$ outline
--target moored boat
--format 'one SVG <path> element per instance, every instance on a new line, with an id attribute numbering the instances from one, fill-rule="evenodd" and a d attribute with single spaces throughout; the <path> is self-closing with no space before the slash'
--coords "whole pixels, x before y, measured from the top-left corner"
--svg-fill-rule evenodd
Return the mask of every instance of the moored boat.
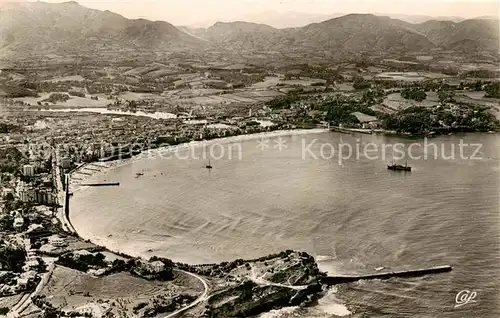
<path id="1" fill-rule="evenodd" d="M 411 171 L 412 167 L 410 166 L 408 166 L 407 161 L 403 167 L 403 165 L 395 164 L 389 165 L 387 166 L 388 170 L 399 171 Z"/>

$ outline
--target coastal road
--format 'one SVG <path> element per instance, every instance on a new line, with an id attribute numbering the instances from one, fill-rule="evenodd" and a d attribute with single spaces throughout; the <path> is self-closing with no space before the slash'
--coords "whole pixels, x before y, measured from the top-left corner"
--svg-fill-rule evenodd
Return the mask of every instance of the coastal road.
<path id="1" fill-rule="evenodd" d="M 57 192 L 58 202 L 62 207 L 57 209 L 57 217 L 61 224 L 62 229 L 67 232 L 74 233 L 76 232 L 67 218 L 65 213 L 65 205 L 69 203 L 66 200 L 66 193 L 61 180 L 61 172 L 59 166 L 60 166 L 59 162 L 60 158 L 54 148 L 53 150 L 52 157 L 52 165 Z"/>
<path id="2" fill-rule="evenodd" d="M 178 270 L 174 269 L 174 271 L 177 271 L 191 276 L 201 281 L 204 287 L 204 291 L 202 295 L 199 297 L 193 302 L 187 306 L 180 309 L 162 318 L 166 318 L 175 317 L 180 314 L 194 307 L 204 301 L 208 299 L 208 294 L 209 288 L 207 282 L 201 277 L 193 273 L 187 272 L 188 271 Z"/>

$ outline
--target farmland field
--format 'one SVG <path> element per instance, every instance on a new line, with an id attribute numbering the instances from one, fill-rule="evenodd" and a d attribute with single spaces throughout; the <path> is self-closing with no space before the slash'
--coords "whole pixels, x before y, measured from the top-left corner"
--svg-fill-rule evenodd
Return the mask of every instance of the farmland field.
<path id="1" fill-rule="evenodd" d="M 86 79 L 79 75 L 74 75 L 72 76 L 68 76 L 55 78 L 43 81 L 46 82 L 56 82 L 73 81 L 83 81 Z"/>
<path id="2" fill-rule="evenodd" d="M 106 107 L 110 102 L 103 94 L 97 94 L 93 96 L 98 96 L 100 100 L 94 100 L 89 97 L 85 98 L 75 96 L 71 96 L 69 100 L 65 102 L 49 103 L 49 106 L 62 106 L 70 108 L 99 108 Z M 50 95 L 58 92 L 50 92 L 46 93 L 40 94 L 40 97 L 30 97 L 16 98 L 13 100 L 25 102 L 31 105 L 36 106 L 38 102 L 45 103 L 44 100 L 48 99 Z M 63 95 L 68 93 L 62 92 Z"/>

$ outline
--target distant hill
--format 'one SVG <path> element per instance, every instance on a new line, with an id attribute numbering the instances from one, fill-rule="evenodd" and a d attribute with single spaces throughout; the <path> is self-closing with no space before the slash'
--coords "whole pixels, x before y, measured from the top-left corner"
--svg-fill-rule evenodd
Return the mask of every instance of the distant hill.
<path id="1" fill-rule="evenodd" d="M 173 50 L 196 47 L 204 43 L 200 40 L 186 34 L 167 22 L 154 22 L 142 19 L 130 20 L 109 11 L 102 11 L 86 8 L 74 2 L 69 2 L 58 4 L 39 2 L 25 2 L 19 3 L 2 4 L 0 8 L 0 54 L 5 55 L 27 52 L 52 52 L 60 54 L 81 52 L 111 50 Z"/>
<path id="2" fill-rule="evenodd" d="M 472 53 L 479 51 L 488 51 L 499 54 L 499 29 L 498 20 L 490 19 L 472 19 L 459 22 L 431 20 L 417 25 L 402 20 L 370 14 L 351 14 L 300 27 L 280 29 L 264 24 L 244 22 L 218 22 L 208 28 L 177 28 L 167 22 L 140 19 L 132 20 L 111 12 L 89 9 L 74 2 L 58 4 L 38 2 L 23 2 L 8 4 L 2 3 L 0 7 L 0 57 L 7 61 L 11 58 L 36 54 L 40 55 L 49 54 L 65 55 L 82 53 L 92 55 L 112 52 L 116 54 L 123 53 L 138 54 L 165 51 L 171 52 L 193 50 L 200 52 L 206 49 L 215 49 L 219 51 L 297 53 L 301 56 L 311 55 L 342 58 L 360 54 L 381 56 L 402 53 L 426 51 L 437 48 Z"/>
<path id="3" fill-rule="evenodd" d="M 281 31 L 268 25 L 244 22 L 239 21 L 229 23 L 219 22 L 208 28 L 202 38 L 204 38 L 218 46 L 238 50 L 257 50 L 268 51 L 280 41 Z"/>
<path id="4" fill-rule="evenodd" d="M 437 47 L 419 32 L 412 29 L 410 24 L 399 20 L 367 14 L 352 14 L 319 23 L 311 24 L 301 28 L 276 29 L 266 25 L 242 22 L 218 23 L 202 32 L 198 31 L 197 35 L 202 37 L 214 43 L 220 44 L 233 49 L 252 49 L 262 51 L 296 51 L 318 50 L 335 51 L 338 55 L 350 52 L 359 53 L 364 52 L 369 53 L 394 51 L 417 51 Z"/>
<path id="5" fill-rule="evenodd" d="M 498 19 L 470 19 L 458 23 L 450 21 L 439 21 L 433 20 L 414 26 L 416 30 L 421 32 L 431 41 L 437 46 L 441 47 L 448 50 L 469 51 L 479 50 L 495 52 L 500 52 L 500 27 Z"/>
<path id="6" fill-rule="evenodd" d="M 260 24 L 265 24 L 271 26 L 275 28 L 296 28 L 305 26 L 314 23 L 316 23 L 345 15 L 341 13 L 325 14 L 318 14 L 298 12 L 293 11 L 283 12 L 266 11 L 255 14 L 247 15 L 238 19 L 244 21 Z"/>
<path id="7" fill-rule="evenodd" d="M 471 19 L 460 22 L 431 20 L 420 24 L 414 24 L 400 20 L 371 14 L 351 14 L 319 23 L 315 23 L 299 28 L 278 29 L 261 24 L 242 22 L 223 23 L 219 22 L 207 29 L 197 29 L 197 35 L 214 43 L 223 44 L 226 48 L 266 51 L 286 50 L 291 51 L 324 50 L 327 55 L 334 51 L 338 54 L 378 54 L 402 52 L 417 52 L 437 48 L 467 52 L 482 50 L 499 53 L 499 21 L 492 19 Z"/>
<path id="8" fill-rule="evenodd" d="M 431 20 L 446 21 L 460 22 L 466 19 L 461 17 L 447 16 L 440 16 L 436 17 L 423 15 L 418 15 L 398 14 L 394 14 L 374 13 L 377 15 L 384 16 L 388 16 L 392 18 L 401 20 L 409 23 L 416 24 L 423 23 Z"/>
<path id="9" fill-rule="evenodd" d="M 270 11 L 261 11 L 263 12 L 242 15 L 226 20 L 201 21 L 189 27 L 192 28 L 207 28 L 218 22 L 246 21 L 251 23 L 264 24 L 271 26 L 278 29 L 303 27 L 313 23 L 318 23 L 335 18 L 347 15 L 349 13 L 311 13 L 291 11 L 282 12 Z M 395 14 L 379 13 L 372 13 L 379 16 L 386 16 L 414 24 L 421 23 L 431 20 L 448 21 L 460 22 L 466 19 L 465 18 L 449 16 L 444 16 L 436 17 L 421 15 Z"/>
<path id="10" fill-rule="evenodd" d="M 294 37 L 293 45 L 314 46 L 326 49 L 341 49 L 348 52 L 362 52 L 373 53 L 378 52 L 417 51 L 431 49 L 436 46 L 420 33 L 412 29 L 410 24 L 400 20 L 377 16 L 370 14 L 352 14 L 319 23 L 309 25 L 296 31 Z"/>

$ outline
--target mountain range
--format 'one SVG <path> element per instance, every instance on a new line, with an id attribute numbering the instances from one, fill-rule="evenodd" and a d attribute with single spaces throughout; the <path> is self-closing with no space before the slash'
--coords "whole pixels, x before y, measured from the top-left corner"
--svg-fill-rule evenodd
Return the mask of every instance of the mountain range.
<path id="1" fill-rule="evenodd" d="M 151 21 L 143 19 L 131 20 L 109 11 L 101 11 L 87 8 L 75 2 L 68 2 L 59 4 L 39 2 L 5 3 L 0 8 L 0 56 L 8 54 L 17 54 L 25 52 L 41 52 L 62 54 L 66 53 L 71 54 L 83 51 L 124 50 L 174 50 L 199 47 L 202 41 L 193 37 L 178 29 L 169 23 L 161 21 Z"/>
<path id="2" fill-rule="evenodd" d="M 141 52 L 201 50 L 215 49 L 219 50 L 275 52 L 299 52 L 341 56 L 348 56 L 352 54 L 376 54 L 380 55 L 424 51 L 435 49 L 453 50 L 469 53 L 488 51 L 499 54 L 499 19 L 471 19 L 459 22 L 431 20 L 423 23 L 414 24 L 398 19 L 370 14 L 351 14 L 296 28 L 279 29 L 265 24 L 242 22 L 218 22 L 208 28 L 178 28 L 167 22 L 141 19 L 129 19 L 109 11 L 102 11 L 86 8 L 75 2 L 68 2 L 60 4 L 37 2 L 2 4 L 0 8 L 0 57 L 5 59 L 25 54 L 44 54 L 55 53 L 61 55 L 83 52 L 87 53 L 118 52 Z"/>
<path id="3" fill-rule="evenodd" d="M 263 11 L 258 13 L 242 15 L 235 18 L 229 19 L 209 20 L 203 21 L 193 24 L 187 27 L 194 28 L 207 28 L 218 22 L 243 21 L 260 24 L 265 24 L 277 28 L 296 28 L 305 26 L 313 23 L 317 23 L 346 15 L 346 13 L 338 13 L 328 14 L 310 13 L 291 11 L 282 12 L 268 11 Z M 465 18 L 450 16 L 442 16 L 436 17 L 421 15 L 389 14 L 380 13 L 374 13 L 375 15 L 382 16 L 389 16 L 389 17 L 411 23 L 421 23 L 432 20 L 460 22 L 466 20 Z"/>
<path id="4" fill-rule="evenodd" d="M 345 54 L 360 53 L 407 52 L 426 51 L 439 48 L 446 50 L 455 50 L 468 53 L 483 51 L 498 53 L 500 49 L 499 21 L 492 19 L 472 19 L 459 22 L 431 20 L 420 24 L 414 24 L 397 19 L 369 14 L 350 14 L 322 22 L 310 24 L 300 28 L 277 29 L 264 24 L 260 24 L 244 22 L 233 22 L 227 23 L 219 22 L 208 28 L 180 28 L 188 33 L 223 47 L 238 50 L 278 51 L 287 50 L 312 50 L 341 51 Z"/>

